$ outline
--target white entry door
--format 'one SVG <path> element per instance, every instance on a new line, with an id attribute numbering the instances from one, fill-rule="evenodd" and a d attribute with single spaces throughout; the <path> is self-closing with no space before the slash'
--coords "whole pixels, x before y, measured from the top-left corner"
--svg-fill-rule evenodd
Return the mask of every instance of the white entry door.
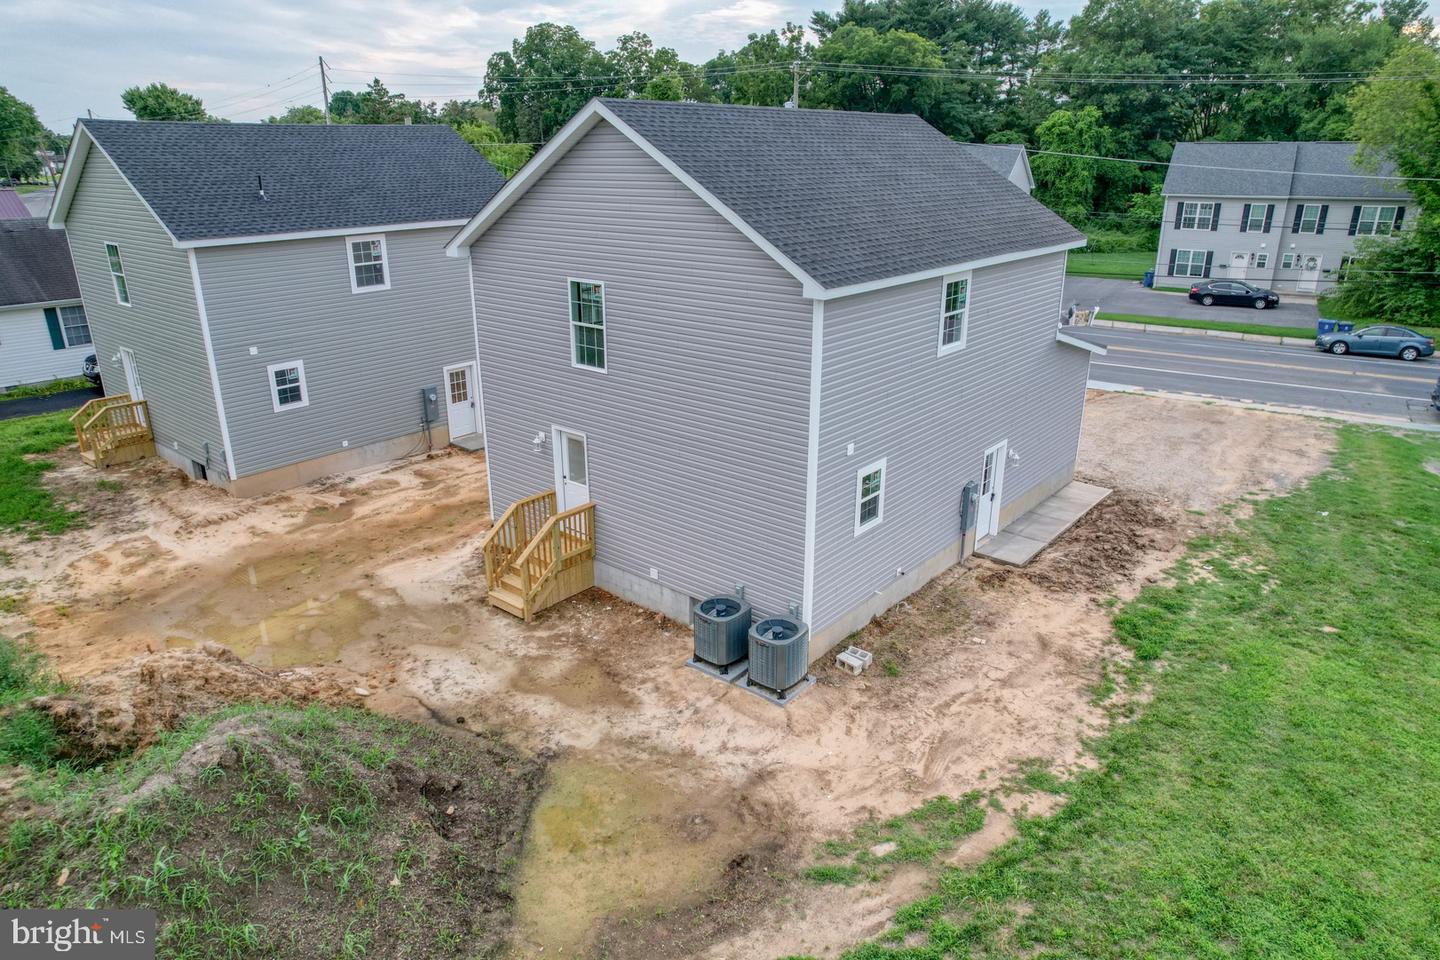
<path id="1" fill-rule="evenodd" d="M 1315 291 L 1321 274 L 1322 257 L 1313 255 L 1304 255 L 1301 260 L 1299 279 L 1297 285 L 1297 290 L 1308 291 Z"/>
<path id="2" fill-rule="evenodd" d="M 473 364 L 468 363 L 444 368 L 449 434 L 452 441 L 457 438 L 477 433 L 480 429 L 479 422 L 478 401 Z"/>
<path id="3" fill-rule="evenodd" d="M 1247 253 L 1243 252 L 1232 252 L 1229 273 L 1229 277 L 1233 279 L 1245 279 L 1247 274 L 1247 269 L 1249 257 Z"/>
<path id="4" fill-rule="evenodd" d="M 976 540 L 999 533 L 1001 492 L 1007 447 L 1007 441 L 1002 441 L 985 451 L 983 462 L 979 495 Z"/>
<path id="5" fill-rule="evenodd" d="M 557 483 L 557 507 L 559 511 L 565 511 L 589 502 L 588 459 L 587 441 L 585 435 L 556 428 L 555 434 L 555 448 Z"/>
<path id="6" fill-rule="evenodd" d="M 132 400 L 140 401 L 144 399 L 143 389 L 139 378 L 137 365 L 132 351 L 128 348 L 122 348 L 118 351 L 126 384 L 126 391 Z M 143 423 L 144 415 L 137 410 L 136 415 Z"/>

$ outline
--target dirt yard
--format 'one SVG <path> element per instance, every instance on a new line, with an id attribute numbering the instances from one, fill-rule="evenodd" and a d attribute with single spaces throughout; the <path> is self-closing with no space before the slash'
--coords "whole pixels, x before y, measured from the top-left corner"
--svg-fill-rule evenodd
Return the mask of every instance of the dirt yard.
<path id="1" fill-rule="evenodd" d="M 486 607 L 477 544 L 489 526 L 483 456 L 454 451 L 247 502 L 183 480 L 158 461 L 116 471 L 122 490 L 96 490 L 95 475 L 68 453 L 48 481 L 88 504 L 94 525 L 56 539 L 9 542 L 0 632 L 29 632 L 68 677 L 85 677 L 139 653 L 216 642 L 259 667 L 311 667 L 379 712 L 502 733 L 512 743 L 552 758 L 549 781 L 532 820 L 517 892 L 516 957 L 576 955 L 602 939 L 613 957 L 830 955 L 881 928 L 893 907 L 929 882 L 922 871 L 899 871 L 885 884 L 840 889 L 787 881 L 820 839 L 844 834 L 864 818 L 902 813 L 932 796 L 994 787 L 1024 762 L 1040 760 L 1060 771 L 1086 762 L 1082 742 L 1108 720 L 1091 695 L 1104 663 L 1124 657 L 1110 642 L 1105 598 L 1129 595 L 1164 569 L 1188 535 L 1229 518 L 1218 506 L 1245 494 L 1280 492 L 1325 466 L 1332 429 L 1316 421 L 1147 397 L 1095 394 L 1088 410 L 1079 474 L 1117 492 L 1032 567 L 1019 572 L 976 561 L 950 571 L 868 628 L 856 642 L 876 652 L 878 665 L 861 679 L 824 667 L 820 683 L 784 711 L 686 668 L 688 630 L 595 590 L 550 611 L 529 627 Z M 962 862 L 979 858 L 1010 836 L 1009 814 L 995 812 L 953 855 Z M 780 905 L 753 915 L 750 905 L 783 886 Z"/>

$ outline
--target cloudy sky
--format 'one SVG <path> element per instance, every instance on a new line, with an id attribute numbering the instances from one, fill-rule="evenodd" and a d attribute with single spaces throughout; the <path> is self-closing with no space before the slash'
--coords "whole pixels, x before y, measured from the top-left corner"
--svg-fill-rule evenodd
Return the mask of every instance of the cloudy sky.
<path id="1" fill-rule="evenodd" d="M 840 1 L 744 0 L 318 0 L 170 3 L 148 0 L 5 0 L 6 54 L 0 62 L 0 85 L 37 107 L 42 123 L 62 132 L 89 109 L 97 116 L 128 117 L 118 96 L 126 86 L 160 80 L 202 97 L 210 111 L 237 121 L 261 119 L 297 103 L 319 103 L 316 54 L 324 54 L 338 87 L 358 87 L 375 74 L 410 97 L 441 100 L 475 95 L 489 54 L 508 45 L 531 24 L 547 20 L 572 24 L 606 50 L 620 34 L 639 29 L 694 62 L 743 44 L 748 33 L 780 26 L 788 19 L 805 23 L 814 8 L 837 9 Z M 1021 1 L 1031 11 L 1047 7 L 1058 16 L 1070 16 L 1083 6 L 1083 0 Z"/>

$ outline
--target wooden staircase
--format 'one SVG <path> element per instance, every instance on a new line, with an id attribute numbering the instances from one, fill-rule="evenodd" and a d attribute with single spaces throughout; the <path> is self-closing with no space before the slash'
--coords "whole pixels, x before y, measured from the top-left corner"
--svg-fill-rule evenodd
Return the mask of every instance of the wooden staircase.
<path id="1" fill-rule="evenodd" d="M 554 489 L 512 503 L 482 542 L 489 604 L 528 622 L 540 611 L 594 585 L 594 503 L 589 503 L 557 514 Z"/>
<path id="2" fill-rule="evenodd" d="M 92 399 L 68 417 L 76 432 L 80 454 L 84 461 L 101 468 L 156 454 L 148 405 L 145 400 L 133 400 L 128 393 Z"/>

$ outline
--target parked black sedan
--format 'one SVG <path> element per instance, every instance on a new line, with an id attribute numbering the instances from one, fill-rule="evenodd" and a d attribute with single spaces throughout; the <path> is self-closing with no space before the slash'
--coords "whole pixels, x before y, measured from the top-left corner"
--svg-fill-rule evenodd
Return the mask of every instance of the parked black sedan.
<path id="1" fill-rule="evenodd" d="M 101 386 L 101 375 L 98 366 L 96 354 L 91 354 L 86 356 L 83 362 L 82 371 L 83 376 L 92 384 L 97 387 Z"/>
<path id="2" fill-rule="evenodd" d="M 1261 310 L 1277 306 L 1280 301 L 1279 296 L 1269 289 L 1259 288 L 1240 280 L 1206 280 L 1191 285 L 1188 298 L 1205 306 L 1218 305 L 1248 306 Z"/>

